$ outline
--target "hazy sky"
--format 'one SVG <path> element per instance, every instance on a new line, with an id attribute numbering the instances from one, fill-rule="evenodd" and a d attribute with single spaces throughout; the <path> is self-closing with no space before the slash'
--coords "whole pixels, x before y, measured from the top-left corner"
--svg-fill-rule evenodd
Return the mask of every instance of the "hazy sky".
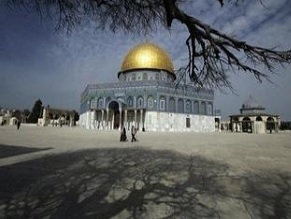
<path id="1" fill-rule="evenodd" d="M 132 47 L 147 40 L 159 45 L 169 53 L 173 60 L 175 68 L 179 68 L 185 61 L 187 57 L 187 50 L 185 43 L 187 33 L 182 25 L 175 23 L 170 31 L 162 29 L 145 36 L 136 36 L 119 33 L 115 34 L 94 29 L 90 26 L 81 26 L 69 34 L 54 31 L 55 24 L 46 20 L 41 21 L 36 15 L 19 10 L 12 10 L 0 6 L 0 107 L 15 108 L 27 108 L 31 110 L 33 104 L 39 97 L 44 104 L 59 108 L 79 110 L 80 95 L 88 83 L 97 83 L 117 81 L 117 73 L 120 69 L 124 56 Z M 197 0 L 187 2 L 187 12 L 201 19 L 208 24 L 213 25 L 219 30 L 255 45 L 267 47 L 276 47 L 280 49 L 291 49 L 291 0 L 263 0 L 263 7 L 259 2 L 254 0 L 242 1 L 238 7 L 232 4 L 228 4 L 221 8 L 215 0 Z M 228 90 L 215 92 L 215 108 L 221 109 L 224 118 L 231 114 L 237 114 L 242 104 L 251 95 L 262 105 L 266 108 L 267 112 L 281 115 L 282 119 L 291 121 L 291 64 L 284 67 L 277 66 L 278 75 L 272 75 L 273 84 L 266 82 L 259 84 L 252 75 L 229 72 L 230 79 L 235 89 L 235 94 Z"/>

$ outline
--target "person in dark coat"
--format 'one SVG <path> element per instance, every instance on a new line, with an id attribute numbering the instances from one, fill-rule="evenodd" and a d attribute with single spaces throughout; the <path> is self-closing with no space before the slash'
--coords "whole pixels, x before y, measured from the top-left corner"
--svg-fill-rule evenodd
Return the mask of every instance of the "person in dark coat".
<path id="1" fill-rule="evenodd" d="M 120 137 L 120 141 L 127 141 L 126 131 L 125 127 L 123 127 L 121 133 Z"/>
<path id="2" fill-rule="evenodd" d="M 21 129 L 20 128 L 21 122 L 18 118 L 17 123 L 17 130 Z"/>
<path id="3" fill-rule="evenodd" d="M 135 136 L 137 132 L 137 129 L 133 126 L 132 125 L 131 132 L 132 137 L 131 142 L 136 141 L 138 140 L 136 139 Z"/>

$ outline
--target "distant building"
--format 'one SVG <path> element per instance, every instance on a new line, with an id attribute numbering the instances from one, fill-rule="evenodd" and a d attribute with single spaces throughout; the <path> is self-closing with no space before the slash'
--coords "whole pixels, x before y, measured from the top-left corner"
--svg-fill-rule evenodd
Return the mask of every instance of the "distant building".
<path id="1" fill-rule="evenodd" d="M 19 118 L 21 120 L 22 117 L 19 114 L 18 116 L 20 117 L 16 118 L 16 116 L 14 114 L 15 110 L 1 109 L 0 112 L 0 125 L 16 125 Z"/>
<path id="2" fill-rule="evenodd" d="M 45 107 L 43 107 L 42 112 L 42 117 L 38 119 L 38 125 L 41 126 L 74 126 L 76 125 L 75 122 L 76 111 L 72 110 L 63 109 L 53 108 L 52 108 L 49 106 Z"/>
<path id="3" fill-rule="evenodd" d="M 193 85 L 179 84 L 175 83 L 176 77 L 172 61 L 167 53 L 162 49 L 156 45 L 151 43 L 143 43 L 131 49 L 125 57 L 121 67 L 121 71 L 117 74 L 119 80 L 117 83 L 89 84 L 81 95 L 80 120 L 80 125 L 89 129 L 109 130 L 120 129 L 124 126 L 129 130 L 132 124 L 140 130 L 153 131 L 182 131 L 211 132 L 215 131 L 215 119 L 213 109 L 214 94 L 213 90 L 205 89 L 200 89 Z"/>
<path id="4" fill-rule="evenodd" d="M 1 109 L 0 112 L 0 124 L 3 125 L 11 125 L 9 124 L 13 121 L 10 121 L 12 117 L 12 115 L 11 111 L 3 109 Z"/>
<path id="5" fill-rule="evenodd" d="M 278 115 L 270 114 L 265 112 L 265 108 L 256 101 L 254 99 L 251 95 L 246 102 L 243 104 L 240 110 L 240 114 L 230 116 L 230 127 L 233 133 L 234 132 L 238 132 L 259 133 L 273 133 L 273 132 L 277 133 L 279 129 L 280 125 L 280 116 Z"/>

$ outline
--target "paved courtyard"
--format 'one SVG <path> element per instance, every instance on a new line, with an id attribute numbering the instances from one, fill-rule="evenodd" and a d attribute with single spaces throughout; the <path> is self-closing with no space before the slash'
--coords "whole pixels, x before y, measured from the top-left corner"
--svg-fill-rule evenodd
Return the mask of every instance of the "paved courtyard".
<path id="1" fill-rule="evenodd" d="M 101 132 L 76 128 L 36 127 L 22 126 L 18 132 L 15 127 L 2 126 L 0 130 L 0 218 L 189 218 L 291 218 L 291 132 L 258 135 L 233 133 L 168 133 L 138 132 L 137 136 L 138 142 L 119 142 L 119 131 Z"/>

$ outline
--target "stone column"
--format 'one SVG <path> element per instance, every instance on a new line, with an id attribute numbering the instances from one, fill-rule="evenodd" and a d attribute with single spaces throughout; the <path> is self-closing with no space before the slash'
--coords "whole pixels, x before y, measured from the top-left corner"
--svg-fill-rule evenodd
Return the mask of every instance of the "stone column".
<path id="1" fill-rule="evenodd" d="M 70 121 L 69 126 L 72 127 L 73 125 L 73 118 L 74 118 L 73 114 L 70 114 Z"/>
<path id="2" fill-rule="evenodd" d="M 127 110 L 125 108 L 125 116 L 124 121 L 124 125 L 126 129 L 128 128 L 127 119 Z"/>
<path id="3" fill-rule="evenodd" d="M 120 114 L 119 119 L 119 128 L 117 129 L 121 130 L 122 124 L 122 109 L 120 106 L 119 111 Z"/>
<path id="4" fill-rule="evenodd" d="M 141 109 L 140 112 L 140 128 L 139 126 L 140 130 L 142 130 L 143 124 L 143 109 Z"/>
<path id="5" fill-rule="evenodd" d="M 109 128 L 109 108 L 107 108 L 106 111 L 106 130 L 110 129 Z"/>
<path id="6" fill-rule="evenodd" d="M 101 127 L 100 127 L 102 131 L 104 127 L 104 110 L 101 110 L 102 115 L 101 118 Z"/>
<path id="7" fill-rule="evenodd" d="M 65 113 L 65 125 L 67 125 L 67 113 Z"/>
<path id="8" fill-rule="evenodd" d="M 46 121 L 47 123 L 46 118 L 46 109 L 44 106 L 43 112 L 42 119 L 43 117 L 43 122 L 42 126 L 46 126 Z"/>
<path id="9" fill-rule="evenodd" d="M 114 113 L 113 113 L 111 125 L 111 130 L 113 130 L 114 129 L 114 125 L 115 117 Z"/>
<path id="10" fill-rule="evenodd" d="M 241 132 L 242 132 L 242 122 L 239 122 L 238 131 Z"/>
<path id="11" fill-rule="evenodd" d="M 136 128 L 137 118 L 137 110 L 135 108 L 134 113 L 134 125 Z"/>
<path id="12" fill-rule="evenodd" d="M 92 114 L 93 112 L 93 115 L 92 118 L 93 116 L 91 124 L 91 129 L 95 129 L 96 127 L 96 110 L 93 110 Z"/>
<path id="13" fill-rule="evenodd" d="M 90 129 L 91 118 L 90 117 L 91 111 L 89 111 L 91 110 L 87 111 L 86 116 L 86 129 Z"/>
<path id="14" fill-rule="evenodd" d="M 169 108 L 170 104 L 169 105 L 170 101 L 170 97 L 167 95 L 165 99 L 166 102 L 165 105 L 166 112 L 169 112 Z M 166 108 L 166 106 L 167 106 L 167 107 Z"/>

